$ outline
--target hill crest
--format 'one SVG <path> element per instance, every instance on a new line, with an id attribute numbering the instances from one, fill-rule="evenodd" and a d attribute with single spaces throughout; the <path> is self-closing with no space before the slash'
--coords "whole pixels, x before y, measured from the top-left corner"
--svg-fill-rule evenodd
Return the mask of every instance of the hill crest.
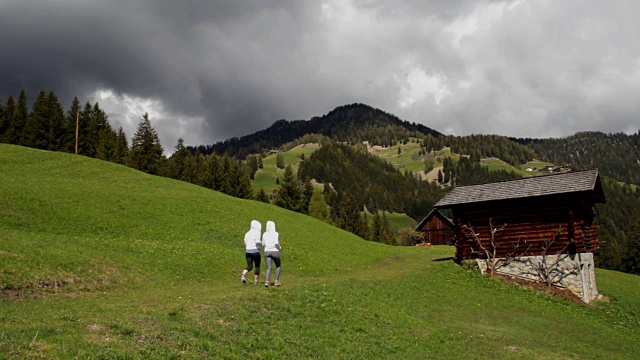
<path id="1" fill-rule="evenodd" d="M 340 106 L 320 117 L 314 117 L 309 120 L 294 120 L 290 121 L 283 119 L 275 121 L 270 127 L 241 137 L 236 137 L 207 146 L 197 146 L 196 150 L 206 155 L 211 153 L 226 154 L 242 159 L 251 154 L 267 152 L 272 149 L 276 149 L 289 142 L 308 134 L 321 134 L 342 142 L 355 143 L 367 141 L 373 145 L 392 145 L 401 139 L 421 135 L 443 136 L 440 132 L 420 124 L 412 123 L 400 119 L 396 116 L 364 104 L 356 103 Z"/>

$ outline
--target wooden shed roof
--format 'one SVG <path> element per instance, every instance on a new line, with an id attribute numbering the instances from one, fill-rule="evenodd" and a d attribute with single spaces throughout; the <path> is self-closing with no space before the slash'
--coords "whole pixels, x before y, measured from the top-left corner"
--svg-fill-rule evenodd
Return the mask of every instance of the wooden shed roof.
<path id="1" fill-rule="evenodd" d="M 452 229 L 453 229 L 455 225 L 454 225 L 453 221 L 442 214 L 439 210 L 434 208 L 424 219 L 416 226 L 415 230 L 420 230 L 432 217 L 436 216 L 439 218 Z"/>
<path id="2" fill-rule="evenodd" d="M 598 170 L 586 170 L 588 171 L 573 172 L 535 177 L 477 185 L 463 186 L 456 187 L 448 194 L 433 206 L 437 208 L 447 208 L 452 206 L 493 201 L 530 198 L 554 195 L 586 192 L 590 194 L 596 202 L 605 203 L 605 198 Z"/>

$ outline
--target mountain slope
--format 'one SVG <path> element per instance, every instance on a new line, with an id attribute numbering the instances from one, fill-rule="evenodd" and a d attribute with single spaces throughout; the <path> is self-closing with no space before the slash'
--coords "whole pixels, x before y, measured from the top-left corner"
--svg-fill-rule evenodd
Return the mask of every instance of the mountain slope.
<path id="1" fill-rule="evenodd" d="M 518 139 L 518 141 L 531 147 L 539 155 L 541 159 L 561 165 L 566 164 L 578 169 L 585 169 L 596 168 L 606 175 L 620 181 L 630 184 L 640 185 L 640 132 L 630 135 L 622 133 L 607 134 L 600 132 L 580 132 L 568 137 L 543 139 Z"/>
<path id="2" fill-rule="evenodd" d="M 383 256 L 374 251 L 379 245 L 366 242 L 352 235 L 308 217 L 258 202 L 238 199 L 200 187 L 165 178 L 152 176 L 115 164 L 63 153 L 53 153 L 0 144 L 2 155 L 0 181 L 3 185 L 0 190 L 2 227 L 0 234 L 6 252 L 19 254 L 25 246 L 36 252 L 3 259 L 14 271 L 0 274 L 1 289 L 35 289 L 41 281 L 65 281 L 64 277 L 75 278 L 75 286 L 82 282 L 93 283 L 107 273 L 95 273 L 100 268 L 119 274 L 121 282 L 141 281 L 138 277 L 160 281 L 167 275 L 174 281 L 212 278 L 217 273 L 239 272 L 243 263 L 241 241 L 252 219 L 261 221 L 274 220 L 280 227 L 286 246 L 292 246 L 288 254 L 290 263 L 310 252 L 340 247 L 343 241 L 350 241 L 350 246 L 366 255 L 354 262 L 345 254 L 331 260 L 320 252 L 317 257 L 306 261 L 334 264 L 363 265 Z M 316 276 L 332 268 L 310 267 Z M 48 272 L 62 276 L 56 279 Z M 316 233 L 328 234 L 319 237 Z M 300 223 L 304 226 L 290 226 Z"/>
<path id="3" fill-rule="evenodd" d="M 598 284 L 610 301 L 586 306 L 489 279 L 452 264 L 450 247 L 392 247 L 368 242 L 319 221 L 266 204 L 234 198 L 193 185 L 141 173 L 121 166 L 74 155 L 0 145 L 0 313 L 0 353 L 9 358 L 276 358 L 463 358 L 474 359 L 499 358 L 634 358 L 640 350 L 637 309 L 640 304 L 640 277 L 598 270 Z M 242 237 L 251 219 L 276 221 L 283 245 L 283 288 L 242 285 L 238 275 L 244 265 Z"/>
<path id="4" fill-rule="evenodd" d="M 363 104 L 353 104 L 338 107 L 322 117 L 315 117 L 309 121 L 301 120 L 290 121 L 284 120 L 278 120 L 268 128 L 239 138 L 234 138 L 208 146 L 198 146 L 197 150 L 205 154 L 213 152 L 220 154 L 226 153 L 243 160 L 248 154 L 263 153 L 273 149 L 277 149 L 283 145 L 307 134 L 320 134 L 331 137 L 335 141 L 354 143 L 368 141 L 375 145 L 392 145 L 403 138 L 414 137 L 418 134 L 440 136 L 440 133 L 423 125 L 403 121 L 392 115 Z"/>

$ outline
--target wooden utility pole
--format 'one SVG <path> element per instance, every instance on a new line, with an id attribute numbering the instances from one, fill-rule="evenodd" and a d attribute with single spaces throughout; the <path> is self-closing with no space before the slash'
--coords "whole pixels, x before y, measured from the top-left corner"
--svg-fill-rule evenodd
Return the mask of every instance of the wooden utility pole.
<path id="1" fill-rule="evenodd" d="M 79 110 L 76 115 L 76 120 L 75 137 L 75 154 L 78 154 L 78 137 L 79 119 Z"/>

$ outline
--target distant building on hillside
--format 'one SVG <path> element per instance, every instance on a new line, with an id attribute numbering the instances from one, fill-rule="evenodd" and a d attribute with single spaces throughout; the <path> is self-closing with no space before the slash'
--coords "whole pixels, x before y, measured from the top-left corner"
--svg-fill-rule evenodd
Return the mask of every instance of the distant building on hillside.
<path id="1" fill-rule="evenodd" d="M 593 208 L 595 204 L 606 202 L 598 170 L 555 174 L 487 184 L 457 187 L 433 206 L 437 209 L 451 209 L 453 213 L 456 252 L 455 261 L 459 263 L 474 259 L 483 270 L 493 269 L 496 273 L 568 289 L 588 303 L 594 300 L 598 294 L 594 269 L 594 253 L 599 249 Z"/>
<path id="2" fill-rule="evenodd" d="M 560 166 L 552 165 L 548 165 L 539 170 L 541 171 L 544 172 L 560 172 L 564 169 Z"/>
<path id="3" fill-rule="evenodd" d="M 452 221 L 446 217 L 438 210 L 434 208 L 417 226 L 415 230 L 423 233 L 424 235 L 425 242 L 430 243 L 432 245 L 454 245 L 454 225 Z"/>

